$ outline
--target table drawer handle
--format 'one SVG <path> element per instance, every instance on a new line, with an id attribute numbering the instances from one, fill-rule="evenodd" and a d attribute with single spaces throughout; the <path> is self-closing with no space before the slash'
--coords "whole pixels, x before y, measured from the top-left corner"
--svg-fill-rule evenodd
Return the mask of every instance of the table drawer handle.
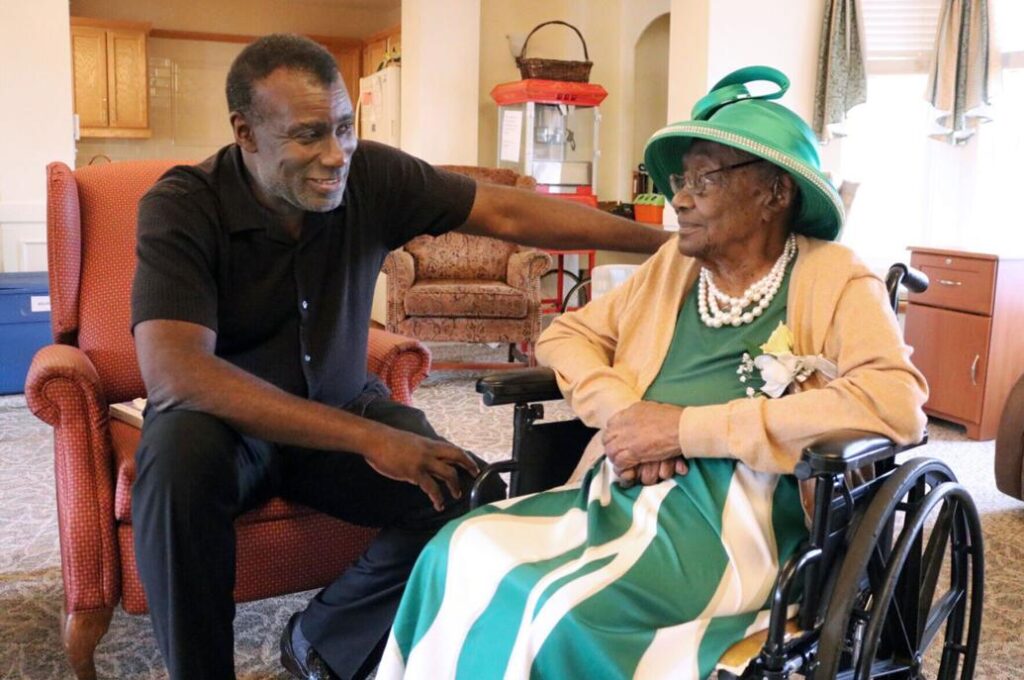
<path id="1" fill-rule="evenodd" d="M 980 354 L 976 354 L 971 366 L 970 374 L 972 385 L 977 386 L 977 370 L 978 364 L 980 360 Z"/>
<path id="2" fill-rule="evenodd" d="M 963 285 L 961 281 L 958 281 L 946 279 L 939 279 L 939 284 L 946 286 L 961 286 Z"/>

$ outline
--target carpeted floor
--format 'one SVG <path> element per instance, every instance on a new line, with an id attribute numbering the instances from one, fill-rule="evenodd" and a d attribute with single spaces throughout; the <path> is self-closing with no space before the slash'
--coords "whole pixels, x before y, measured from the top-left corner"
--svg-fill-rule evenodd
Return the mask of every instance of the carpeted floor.
<path id="1" fill-rule="evenodd" d="M 30 415 L 21 396 L 0 397 L 0 678 L 62 679 L 72 677 L 62 653 L 59 637 L 59 617 L 61 597 L 60 560 L 56 524 L 51 434 L 47 426 Z M 1024 674 L 1024 504 L 996 491 L 992 472 L 993 444 L 968 441 L 958 428 L 937 421 L 930 425 L 931 442 L 918 453 L 946 460 L 972 492 L 982 514 L 986 545 L 986 608 L 978 678 L 1016 680 Z M 415 400 L 441 434 L 490 461 L 508 456 L 511 440 L 511 407 L 484 408 L 473 390 L 474 376 L 468 372 L 434 373 L 415 394 Z M 278 664 L 278 636 L 290 613 L 302 607 L 310 592 L 239 605 L 236 621 L 236 663 L 240 679 L 289 678 Z M 100 678 L 165 678 L 147 617 L 129 616 L 118 610 L 96 656 Z M 459 346 L 435 346 L 435 359 L 459 359 L 468 351 L 478 357 L 480 352 Z M 547 405 L 549 417 L 565 417 L 568 413 L 563 404 Z"/>

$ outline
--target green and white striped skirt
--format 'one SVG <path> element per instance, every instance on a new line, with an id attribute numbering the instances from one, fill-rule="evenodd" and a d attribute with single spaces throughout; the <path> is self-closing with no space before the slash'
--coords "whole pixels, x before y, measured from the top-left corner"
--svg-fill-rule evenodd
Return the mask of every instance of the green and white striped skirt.
<path id="1" fill-rule="evenodd" d="M 603 458 L 579 484 L 492 504 L 450 523 L 428 544 L 413 570 L 377 675 L 378 680 L 397 678 L 481 680 L 491 678 L 706 678 L 731 644 L 767 625 L 766 604 L 780 565 L 807 535 L 796 482 L 792 477 L 756 472 L 735 460 L 691 459 L 689 473 L 652 486 L 619 487 Z"/>

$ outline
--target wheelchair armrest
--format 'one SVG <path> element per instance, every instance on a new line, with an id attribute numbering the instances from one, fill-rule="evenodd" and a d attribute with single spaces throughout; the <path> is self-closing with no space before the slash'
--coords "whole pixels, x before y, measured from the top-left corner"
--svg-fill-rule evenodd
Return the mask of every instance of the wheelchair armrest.
<path id="1" fill-rule="evenodd" d="M 557 386 L 553 371 L 549 368 L 532 368 L 520 370 L 506 371 L 485 376 L 476 383 L 476 391 L 483 395 L 484 405 L 491 406 L 516 403 L 557 400 L 564 398 Z"/>
<path id="2" fill-rule="evenodd" d="M 858 430 L 839 430 L 826 435 L 804 449 L 801 460 L 797 465 L 794 473 L 797 478 L 802 480 L 823 474 L 838 474 L 848 472 L 883 459 L 893 457 L 897 454 L 925 443 L 927 439 L 926 435 L 918 442 L 907 445 L 898 445 L 887 438 L 874 433 Z"/>

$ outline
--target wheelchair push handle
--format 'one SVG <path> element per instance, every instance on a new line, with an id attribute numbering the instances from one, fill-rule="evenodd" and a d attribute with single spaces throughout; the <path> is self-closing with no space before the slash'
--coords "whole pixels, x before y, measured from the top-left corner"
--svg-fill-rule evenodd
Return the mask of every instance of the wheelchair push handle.
<path id="1" fill-rule="evenodd" d="M 890 303 L 894 312 L 898 310 L 898 293 L 901 285 L 907 288 L 910 292 L 921 293 L 929 287 L 929 278 L 924 272 L 903 263 L 896 263 L 889 268 L 885 281 Z"/>

